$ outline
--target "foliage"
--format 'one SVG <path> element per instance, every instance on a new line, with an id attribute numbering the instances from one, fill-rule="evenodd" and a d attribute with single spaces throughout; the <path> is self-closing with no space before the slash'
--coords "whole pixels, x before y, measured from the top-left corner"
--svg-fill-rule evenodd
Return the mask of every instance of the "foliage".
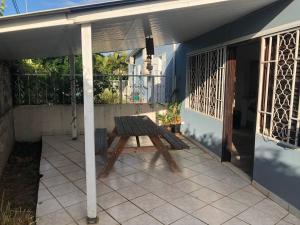
<path id="1" fill-rule="evenodd" d="M 94 55 L 94 71 L 97 73 L 109 75 L 125 75 L 127 72 L 127 64 L 126 59 L 127 55 L 125 53 L 115 52 L 109 55 L 95 54 Z"/>
<path id="2" fill-rule="evenodd" d="M 46 74 L 57 75 L 61 76 L 61 75 L 70 73 L 69 64 L 69 58 L 66 56 L 62 57 L 33 59 L 20 60 L 15 62 L 13 66 L 13 72 L 23 74 Z M 100 74 L 111 75 L 122 75 L 126 74 L 127 70 L 126 54 L 121 52 L 115 52 L 107 55 L 105 55 L 98 53 L 93 55 L 94 69 L 94 73 Z M 82 74 L 82 56 L 75 56 L 75 69 L 76 74 Z"/>
<path id="3" fill-rule="evenodd" d="M 32 212 L 28 210 L 16 209 L 12 209 L 12 208 L 9 202 L 4 202 L 4 196 L 3 194 L 2 199 L 0 205 L 0 224 L 3 225 L 33 225 L 35 224 L 34 217 Z"/>
<path id="4" fill-rule="evenodd" d="M 181 119 L 180 112 L 181 104 L 177 102 L 174 102 L 169 104 L 166 112 L 158 115 L 158 119 L 161 123 L 162 125 L 166 126 L 170 125 L 179 124 L 181 123 Z"/>
<path id="5" fill-rule="evenodd" d="M 6 0 L 1 0 L 0 5 L 0 16 L 3 16 L 6 3 Z"/>
<path id="6" fill-rule="evenodd" d="M 119 101 L 119 95 L 115 90 L 106 88 L 103 92 L 96 96 L 96 100 L 95 98 L 96 103 L 105 104 L 117 104 Z"/>

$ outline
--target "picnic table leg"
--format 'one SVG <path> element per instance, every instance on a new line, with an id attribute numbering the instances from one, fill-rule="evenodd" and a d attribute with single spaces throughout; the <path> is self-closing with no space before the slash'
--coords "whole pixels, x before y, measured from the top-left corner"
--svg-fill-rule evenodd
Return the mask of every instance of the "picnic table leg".
<path id="1" fill-rule="evenodd" d="M 151 160 L 150 164 L 153 165 L 154 165 L 156 161 L 157 161 L 161 154 L 161 152 L 160 151 L 156 151 L 156 152 L 152 159 Z"/>
<path id="2" fill-rule="evenodd" d="M 117 136 L 116 128 L 114 128 L 112 132 L 109 136 L 108 141 L 108 149 L 110 147 L 114 140 Z"/>
<path id="3" fill-rule="evenodd" d="M 140 143 L 139 136 L 136 136 L 137 147 L 139 148 L 141 146 Z"/>
<path id="4" fill-rule="evenodd" d="M 171 170 L 174 172 L 180 172 L 180 168 L 177 165 L 175 161 L 169 152 L 167 148 L 162 142 L 159 137 L 160 136 L 149 136 L 149 137 L 154 145 L 157 149 L 164 157 L 166 161 L 167 161 L 169 165 Z"/>
<path id="5" fill-rule="evenodd" d="M 121 153 L 124 149 L 125 146 L 129 138 L 130 137 L 121 137 L 115 149 L 111 154 L 103 170 L 98 176 L 98 178 L 101 177 L 107 177 L 111 169 Z"/>

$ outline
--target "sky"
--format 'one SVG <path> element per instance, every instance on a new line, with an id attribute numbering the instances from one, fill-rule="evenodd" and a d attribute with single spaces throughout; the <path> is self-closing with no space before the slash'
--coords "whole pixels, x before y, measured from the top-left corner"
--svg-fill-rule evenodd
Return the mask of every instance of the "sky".
<path id="1" fill-rule="evenodd" d="M 26 1 L 27 3 L 27 8 L 28 12 L 32 12 L 36 11 L 53 9 L 58 8 L 70 7 L 74 6 L 90 4 L 117 1 L 119 0 L 16 0 L 20 13 L 26 13 Z M 6 0 L 6 8 L 4 12 L 5 16 L 9 15 L 13 15 L 17 13 L 13 5 L 12 0 Z"/>

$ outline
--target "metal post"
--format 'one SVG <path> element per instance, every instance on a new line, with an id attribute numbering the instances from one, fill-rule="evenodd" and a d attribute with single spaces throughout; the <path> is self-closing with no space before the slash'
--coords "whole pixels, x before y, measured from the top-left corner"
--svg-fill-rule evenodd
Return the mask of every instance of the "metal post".
<path id="1" fill-rule="evenodd" d="M 72 139 L 75 140 L 78 138 L 77 121 L 77 116 L 76 97 L 76 87 L 75 68 L 75 59 L 74 55 L 70 55 L 69 57 L 70 75 L 71 98 L 72 112 L 72 123 L 71 121 L 72 129 Z"/>
<path id="2" fill-rule="evenodd" d="M 95 145 L 94 112 L 93 85 L 93 71 L 92 48 L 92 33 L 91 24 L 82 24 L 81 27 L 82 54 L 83 78 L 84 100 L 84 121 L 85 143 L 85 154 L 86 176 L 86 182 L 87 204 L 87 221 L 89 224 L 93 224 L 97 223 L 97 205 L 96 201 L 97 197 L 96 192 L 96 179 L 95 156 Z"/>
<path id="3" fill-rule="evenodd" d="M 119 76 L 119 104 L 122 104 L 123 100 L 123 92 L 122 87 L 123 89 L 122 84 L 122 76 Z"/>

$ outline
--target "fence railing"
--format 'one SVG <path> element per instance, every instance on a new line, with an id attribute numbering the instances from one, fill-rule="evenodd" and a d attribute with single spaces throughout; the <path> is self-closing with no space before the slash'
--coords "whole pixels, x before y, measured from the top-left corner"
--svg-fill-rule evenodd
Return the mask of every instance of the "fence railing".
<path id="1" fill-rule="evenodd" d="M 95 104 L 110 104 L 133 103 L 166 103 L 166 77 L 164 76 L 148 75 L 125 75 L 121 76 L 109 75 L 94 75 L 94 98 Z M 14 105 L 30 105 L 53 104 L 71 104 L 71 77 L 68 75 L 62 75 L 58 76 L 38 74 L 28 74 L 24 75 L 14 75 L 12 80 Z M 76 87 L 75 92 L 77 103 L 83 103 L 83 82 L 82 75 L 75 75 L 75 81 Z"/>

